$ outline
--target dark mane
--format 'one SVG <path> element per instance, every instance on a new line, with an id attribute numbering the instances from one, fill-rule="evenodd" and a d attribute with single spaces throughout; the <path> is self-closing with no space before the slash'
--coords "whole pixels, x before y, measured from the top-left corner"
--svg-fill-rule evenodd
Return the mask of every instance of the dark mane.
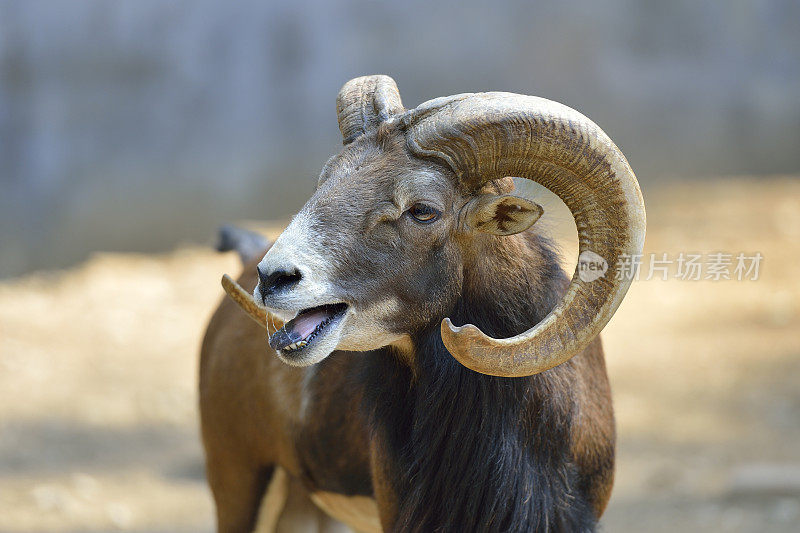
<path id="1" fill-rule="evenodd" d="M 527 378 L 498 378 L 475 373 L 456 362 L 441 343 L 438 321 L 415 336 L 416 361 L 413 373 L 393 356 L 371 357 L 365 367 L 367 384 L 364 404 L 373 428 L 387 444 L 389 464 L 399 497 L 396 531 L 593 531 L 596 520 L 585 495 L 579 491 L 578 469 L 569 454 L 570 428 L 574 410 L 567 383 L 573 370 L 570 364 Z M 482 285 L 495 284 L 489 294 L 463 293 L 450 315 L 456 324 L 473 323 L 490 335 L 504 338 L 521 332 L 542 319 L 560 297 L 566 279 L 548 242 L 528 234 L 522 238 L 532 257 L 541 257 L 550 270 L 540 271 L 536 265 L 528 266 L 523 285 L 510 286 L 504 271 L 472 273 L 485 277 Z"/>

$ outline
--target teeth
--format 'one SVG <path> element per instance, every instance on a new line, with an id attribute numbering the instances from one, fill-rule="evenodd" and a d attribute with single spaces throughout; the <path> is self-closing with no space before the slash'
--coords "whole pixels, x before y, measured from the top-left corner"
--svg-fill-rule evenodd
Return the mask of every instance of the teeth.
<path id="1" fill-rule="evenodd" d="M 289 345 L 284 348 L 283 351 L 292 351 L 300 349 L 304 347 L 308 344 L 308 340 L 302 340 L 295 343 Z"/>
<path id="2" fill-rule="evenodd" d="M 310 335 L 303 340 L 298 341 L 283 348 L 281 351 L 286 352 L 290 352 L 302 349 L 318 335 L 331 321 L 333 317 L 329 317 L 322 321 L 314 330 Z"/>

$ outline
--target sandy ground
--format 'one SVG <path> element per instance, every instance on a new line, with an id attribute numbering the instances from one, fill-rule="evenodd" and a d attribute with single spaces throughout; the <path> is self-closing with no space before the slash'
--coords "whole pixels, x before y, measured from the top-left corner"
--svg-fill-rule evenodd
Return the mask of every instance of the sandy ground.
<path id="1" fill-rule="evenodd" d="M 645 192 L 649 217 L 647 250 L 675 260 L 680 252 L 761 252 L 764 256 L 759 281 L 639 281 L 603 334 L 615 398 L 619 436 L 616 488 L 603 522 L 605 531 L 690 531 L 769 532 L 798 531 L 800 522 L 800 285 L 796 276 L 800 255 L 800 181 L 773 179 L 673 184 Z M 211 531 L 214 511 L 204 480 L 196 410 L 197 351 L 204 326 L 222 293 L 218 281 L 223 272 L 237 273 L 237 258 L 201 249 L 184 249 L 165 256 L 98 255 L 79 268 L 64 272 L 38 274 L 0 284 L 0 531 Z M 574 245 L 566 244 L 566 256 L 574 255 Z"/>

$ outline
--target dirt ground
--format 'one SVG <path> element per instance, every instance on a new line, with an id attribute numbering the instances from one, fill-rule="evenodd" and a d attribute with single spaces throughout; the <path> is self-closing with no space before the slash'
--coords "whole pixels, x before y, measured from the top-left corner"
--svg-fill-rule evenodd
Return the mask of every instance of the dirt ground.
<path id="1" fill-rule="evenodd" d="M 637 283 L 603 334 L 615 400 L 619 439 L 615 490 L 602 527 L 609 532 L 673 531 L 782 532 L 800 531 L 800 283 L 796 277 L 800 260 L 800 179 L 720 180 L 665 185 L 645 192 L 649 226 L 646 250 L 675 260 L 680 252 L 760 252 L 764 256 L 758 281 L 641 280 Z M 218 282 L 222 272 L 238 273 L 238 260 L 231 254 L 220 255 L 193 247 L 162 256 L 99 255 L 71 271 L 43 273 L 0 283 L 0 531 L 212 531 L 214 510 L 204 480 L 196 407 L 197 354 L 203 329 L 222 293 Z M 574 255 L 574 243 L 565 244 L 566 256 Z M 646 260 L 641 277 L 649 273 Z"/>

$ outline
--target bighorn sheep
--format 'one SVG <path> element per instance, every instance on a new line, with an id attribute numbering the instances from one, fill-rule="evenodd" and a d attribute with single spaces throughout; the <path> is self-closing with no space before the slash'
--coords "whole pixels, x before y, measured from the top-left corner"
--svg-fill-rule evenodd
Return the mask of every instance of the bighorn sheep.
<path id="1" fill-rule="evenodd" d="M 546 99 L 507 93 L 464 94 L 432 100 L 405 111 L 394 81 L 385 75 L 353 79 L 340 90 L 336 109 L 345 147 L 323 166 L 315 193 L 258 263 L 250 262 L 238 284 L 225 277 L 227 293 L 258 323 L 250 322 L 232 301 L 223 302 L 212 319 L 203 344 L 200 371 L 201 418 L 208 477 L 216 501 L 219 531 L 244 531 L 254 528 L 261 500 L 280 502 L 287 493 L 299 505 L 312 500 L 329 514 L 358 530 L 413 531 L 592 531 L 608 503 L 613 481 L 615 433 L 611 400 L 599 334 L 622 301 L 631 279 L 610 273 L 594 281 L 565 277 L 547 240 L 528 230 L 543 211 L 536 203 L 513 195 L 511 176 L 534 180 L 557 194 L 571 210 L 578 228 L 580 251 L 592 251 L 614 266 L 623 255 L 642 252 L 646 214 L 637 181 L 623 154 L 598 126 L 576 111 Z M 279 514 L 263 508 L 261 520 L 274 528 Z M 270 351 L 260 328 L 268 328 Z M 240 287 L 255 287 L 252 296 Z"/>

